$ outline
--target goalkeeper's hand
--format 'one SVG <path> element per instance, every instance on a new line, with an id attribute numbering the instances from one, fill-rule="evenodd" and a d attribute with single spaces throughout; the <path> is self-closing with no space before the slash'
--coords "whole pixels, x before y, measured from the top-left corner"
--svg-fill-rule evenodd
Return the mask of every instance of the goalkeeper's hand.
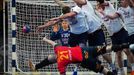
<path id="1" fill-rule="evenodd" d="M 58 24 L 56 24 L 51 28 L 53 28 L 53 32 L 55 32 L 55 33 L 59 31 L 59 29 Z"/>
<path id="2" fill-rule="evenodd" d="M 45 37 L 44 36 L 43 41 L 49 40 Z"/>

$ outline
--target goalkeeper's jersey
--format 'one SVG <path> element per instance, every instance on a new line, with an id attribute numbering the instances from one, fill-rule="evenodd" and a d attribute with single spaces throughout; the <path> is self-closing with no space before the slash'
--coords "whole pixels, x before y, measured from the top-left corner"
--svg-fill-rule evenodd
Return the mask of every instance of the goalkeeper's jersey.
<path id="1" fill-rule="evenodd" d="M 71 47 L 61 46 L 57 46 L 54 48 L 56 55 L 57 53 L 57 58 L 58 68 L 60 72 L 60 74 L 65 73 L 66 66 L 69 64 L 73 63 L 77 63 L 82 62 L 82 58 L 83 60 L 82 55 L 82 51 L 80 47 L 79 46 L 75 47 Z"/>
<path id="2" fill-rule="evenodd" d="M 60 74 L 61 74 L 65 73 L 66 67 L 68 64 L 75 63 L 80 63 L 82 67 L 87 68 L 91 70 L 95 70 L 96 72 L 97 68 L 96 64 L 99 62 L 97 58 L 98 54 L 99 55 L 103 53 L 99 51 L 101 50 L 104 51 L 105 47 L 106 46 L 101 46 L 87 47 L 82 47 L 82 48 L 78 46 L 74 47 L 60 46 L 56 45 L 54 49 L 57 56 L 58 70 L 59 68 Z"/>

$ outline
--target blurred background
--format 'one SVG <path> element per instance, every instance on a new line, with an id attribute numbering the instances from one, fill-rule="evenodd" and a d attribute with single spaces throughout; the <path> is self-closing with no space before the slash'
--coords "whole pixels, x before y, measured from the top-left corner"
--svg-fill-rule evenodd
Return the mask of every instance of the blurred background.
<path id="1" fill-rule="evenodd" d="M 3 70 L 3 65 L 2 67 L 3 61 L 3 49 L 1 48 L 3 45 L 3 0 L 0 0 L 0 71 L 2 74 Z"/>
<path id="2" fill-rule="evenodd" d="M 2 49 L 3 43 L 3 0 L 0 0 L 0 73 L 4 72 L 3 71 L 3 65 L 2 67 L 3 61 L 3 47 Z"/>

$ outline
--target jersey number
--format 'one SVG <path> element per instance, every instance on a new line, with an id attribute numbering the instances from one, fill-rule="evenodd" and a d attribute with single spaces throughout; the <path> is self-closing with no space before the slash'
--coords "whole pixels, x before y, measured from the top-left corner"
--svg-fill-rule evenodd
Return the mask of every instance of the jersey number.
<path id="1" fill-rule="evenodd" d="M 59 51 L 58 54 L 58 61 L 69 60 L 69 56 L 68 53 L 70 52 L 66 51 Z"/>
<path id="2" fill-rule="evenodd" d="M 88 59 L 89 55 L 87 51 L 83 52 L 85 53 L 85 59 Z"/>

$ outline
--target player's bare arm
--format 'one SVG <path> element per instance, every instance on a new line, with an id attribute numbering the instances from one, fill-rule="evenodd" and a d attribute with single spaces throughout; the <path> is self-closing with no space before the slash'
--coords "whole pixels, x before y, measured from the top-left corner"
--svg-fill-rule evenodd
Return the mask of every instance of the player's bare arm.
<path id="1" fill-rule="evenodd" d="M 87 2 L 86 0 L 73 0 L 76 4 L 80 5 L 84 5 L 88 3 Z"/>
<path id="2" fill-rule="evenodd" d="M 71 13 L 67 13 L 61 16 L 55 18 L 49 19 L 52 21 L 56 20 L 60 20 L 73 17 L 78 14 L 75 12 L 69 12 Z"/>
<path id="3" fill-rule="evenodd" d="M 110 19 L 114 19 L 120 17 L 118 13 L 113 13 L 115 14 L 107 15 L 105 16 L 108 17 Z"/>
<path id="4" fill-rule="evenodd" d="M 73 12 L 69 12 L 71 13 L 68 13 L 58 17 L 50 19 L 51 20 L 46 23 L 43 24 L 45 25 L 39 26 L 37 28 L 37 32 L 39 32 L 43 30 L 44 28 L 55 25 L 57 23 L 63 19 L 68 18 L 74 17 L 77 13 Z"/>
<path id="5" fill-rule="evenodd" d="M 53 20 L 51 21 L 51 20 L 46 23 L 43 23 L 45 24 L 37 27 L 37 32 L 41 32 L 44 28 L 46 28 L 50 26 L 52 26 L 59 22 L 59 20 Z"/>
<path id="6" fill-rule="evenodd" d="M 54 0 L 59 6 L 63 7 L 68 6 L 68 5 L 63 2 L 62 2 L 59 0 Z"/>
<path id="7" fill-rule="evenodd" d="M 132 6 L 134 7 L 134 0 L 130 0 Z"/>

